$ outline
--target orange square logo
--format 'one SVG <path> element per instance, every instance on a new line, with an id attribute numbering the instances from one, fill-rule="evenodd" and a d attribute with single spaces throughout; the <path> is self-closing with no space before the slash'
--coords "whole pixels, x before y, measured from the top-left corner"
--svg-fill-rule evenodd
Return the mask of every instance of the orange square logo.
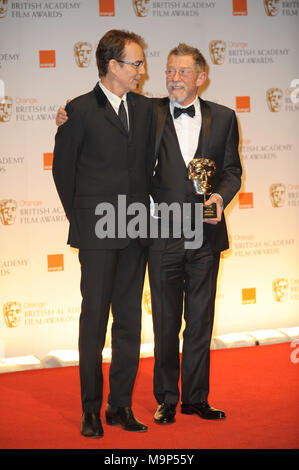
<path id="1" fill-rule="evenodd" d="M 44 153 L 43 156 L 43 169 L 46 170 L 50 170 L 52 169 L 53 161 L 53 153 Z"/>
<path id="2" fill-rule="evenodd" d="M 63 271 L 64 269 L 64 259 L 63 254 L 55 254 L 53 255 L 48 255 L 48 270 L 49 272 L 58 271 Z"/>
<path id="3" fill-rule="evenodd" d="M 114 0 L 99 0 L 99 14 L 100 16 L 109 17 L 115 16 L 115 9 Z"/>
<path id="4" fill-rule="evenodd" d="M 251 304 L 256 303 L 256 288 L 246 288 L 242 289 L 242 304 Z"/>
<path id="5" fill-rule="evenodd" d="M 39 51 L 39 56 L 40 68 L 43 68 L 56 67 L 56 54 L 55 50 L 46 50 L 42 51 Z"/>
<path id="6" fill-rule="evenodd" d="M 246 112 L 250 112 L 250 96 L 237 96 L 236 99 L 236 111 L 237 113 Z"/>
<path id="7" fill-rule="evenodd" d="M 247 14 L 247 0 L 233 0 L 233 15 L 236 16 L 246 16 Z"/>
<path id="8" fill-rule="evenodd" d="M 239 193 L 239 209 L 244 209 L 253 208 L 253 193 L 251 192 L 247 193 Z"/>

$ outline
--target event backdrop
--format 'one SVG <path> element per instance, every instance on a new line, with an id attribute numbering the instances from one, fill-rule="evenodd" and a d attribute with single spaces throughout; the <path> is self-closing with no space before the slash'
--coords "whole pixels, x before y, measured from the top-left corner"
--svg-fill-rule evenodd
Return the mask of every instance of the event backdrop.
<path id="1" fill-rule="evenodd" d="M 207 59 L 209 80 L 201 95 L 205 99 L 221 103 L 235 110 L 240 128 L 240 150 L 244 172 L 241 191 L 226 210 L 231 246 L 222 256 L 218 286 L 214 335 L 284 327 L 299 326 L 298 216 L 299 202 L 299 127 L 299 1 L 230 0 L 198 1 L 183 0 L 171 1 L 138 0 L 22 1 L 0 0 L 0 214 L 1 251 L 0 256 L 0 357 L 11 357 L 32 354 L 42 358 L 53 349 L 77 349 L 78 323 L 80 311 L 80 274 L 77 251 L 66 245 L 68 225 L 53 183 L 51 170 L 56 129 L 55 118 L 58 108 L 70 99 L 91 90 L 98 80 L 94 51 L 100 38 L 108 30 L 114 28 L 131 30 L 143 36 L 148 45 L 146 53 L 148 75 L 140 92 L 150 97 L 166 96 L 165 69 L 167 53 L 181 41 L 199 48 Z M 147 276 L 144 290 L 142 342 L 146 344 L 153 342 L 150 294 Z M 109 346 L 110 332 L 106 338 Z"/>

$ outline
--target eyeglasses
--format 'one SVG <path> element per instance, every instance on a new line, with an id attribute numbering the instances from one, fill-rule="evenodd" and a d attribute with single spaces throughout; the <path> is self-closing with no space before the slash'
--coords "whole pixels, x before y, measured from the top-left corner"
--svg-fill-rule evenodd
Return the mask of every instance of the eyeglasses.
<path id="1" fill-rule="evenodd" d="M 115 59 L 117 62 L 126 64 L 131 65 L 137 69 L 143 66 L 144 65 L 144 61 L 140 60 L 134 62 L 126 61 L 118 59 Z"/>
<path id="2" fill-rule="evenodd" d="M 182 68 L 178 69 L 170 68 L 165 71 L 165 72 L 167 76 L 171 78 L 175 76 L 177 72 L 181 77 L 186 77 L 192 73 L 193 71 L 193 69 L 189 68 Z"/>

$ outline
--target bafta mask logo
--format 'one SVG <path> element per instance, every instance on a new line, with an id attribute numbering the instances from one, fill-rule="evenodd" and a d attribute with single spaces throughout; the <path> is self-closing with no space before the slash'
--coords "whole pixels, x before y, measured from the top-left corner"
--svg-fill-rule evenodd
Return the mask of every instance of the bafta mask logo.
<path id="1" fill-rule="evenodd" d="M 220 65 L 224 64 L 226 48 L 226 44 L 224 41 L 220 40 L 214 40 L 209 43 L 209 50 L 211 59 L 213 64 Z"/>
<path id="2" fill-rule="evenodd" d="M 0 97 L 0 122 L 7 122 L 10 120 L 12 112 L 12 98 L 7 96 L 4 96 Z"/>
<path id="3" fill-rule="evenodd" d="M 148 15 L 149 9 L 150 0 L 132 0 L 133 8 L 136 16 L 139 17 L 145 17 Z"/>
<path id="4" fill-rule="evenodd" d="M 8 0 L 0 0 L 0 18 L 4 18 L 5 17 L 7 12 Z"/>
<path id="5" fill-rule="evenodd" d="M 205 205 L 206 200 L 206 196 L 212 194 L 215 180 L 216 172 L 216 166 L 213 160 L 208 158 L 198 157 L 191 160 L 188 165 L 188 177 L 191 183 L 194 194 L 198 196 L 203 196 L 203 210 L 202 214 L 204 219 L 211 219 L 217 217 L 217 207 L 215 202 L 209 205 Z"/>
<path id="6" fill-rule="evenodd" d="M 266 98 L 267 96 L 267 103 L 270 111 L 273 112 L 279 112 L 281 109 L 282 104 L 283 92 L 281 89 L 277 88 L 271 88 L 267 90 Z"/>
<path id="7" fill-rule="evenodd" d="M 8 328 L 13 328 L 18 327 L 21 321 L 21 304 L 18 302 L 8 302 L 4 304 L 3 309 L 3 314 L 5 323 Z"/>
<path id="8" fill-rule="evenodd" d="M 5 225 L 13 225 L 15 221 L 16 215 L 17 204 L 15 200 L 11 199 L 3 199 L 5 200 L 0 200 L 0 219 L 2 224 Z"/>
<path id="9" fill-rule="evenodd" d="M 151 294 L 149 290 L 145 290 L 143 294 L 143 302 L 146 313 L 150 315 L 152 314 L 152 307 L 151 298 Z"/>
<path id="10" fill-rule="evenodd" d="M 270 187 L 270 197 L 272 205 L 275 208 L 283 207 L 285 202 L 285 199 L 286 189 L 285 185 L 281 184 L 277 183 L 279 184 L 272 184 Z"/>
<path id="11" fill-rule="evenodd" d="M 212 193 L 213 189 L 213 184 L 216 172 L 216 166 L 213 160 L 206 158 L 195 158 L 188 164 L 188 174 L 189 178 L 193 183 L 195 194 L 204 195 L 208 195 Z"/>
<path id="12" fill-rule="evenodd" d="M 278 12 L 279 8 L 279 0 L 264 0 L 264 6 L 267 16 L 276 16 Z"/>
<path id="13" fill-rule="evenodd" d="M 89 66 L 91 57 L 92 50 L 92 46 L 90 43 L 86 42 L 76 42 L 74 46 L 74 54 L 76 63 L 78 67 L 82 68 L 86 68 Z"/>
<path id="14" fill-rule="evenodd" d="M 289 284 L 287 279 L 281 278 L 279 278 L 274 280 L 272 284 L 273 292 L 274 297 L 277 302 L 283 302 L 287 300 L 288 290 Z"/>

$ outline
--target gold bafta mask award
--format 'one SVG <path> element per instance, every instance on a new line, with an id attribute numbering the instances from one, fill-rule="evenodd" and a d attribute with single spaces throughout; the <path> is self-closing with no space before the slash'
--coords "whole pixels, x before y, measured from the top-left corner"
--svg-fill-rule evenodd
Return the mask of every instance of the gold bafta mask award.
<path id="1" fill-rule="evenodd" d="M 208 158 L 203 158 L 201 157 L 192 159 L 188 165 L 188 176 L 190 181 L 192 182 L 194 194 L 199 196 L 203 196 L 203 201 L 205 204 L 207 196 L 211 195 L 213 191 L 213 185 L 216 172 L 216 166 L 214 161 Z M 208 206 L 203 205 L 203 219 L 217 218 L 217 208 L 215 203 Z"/>

